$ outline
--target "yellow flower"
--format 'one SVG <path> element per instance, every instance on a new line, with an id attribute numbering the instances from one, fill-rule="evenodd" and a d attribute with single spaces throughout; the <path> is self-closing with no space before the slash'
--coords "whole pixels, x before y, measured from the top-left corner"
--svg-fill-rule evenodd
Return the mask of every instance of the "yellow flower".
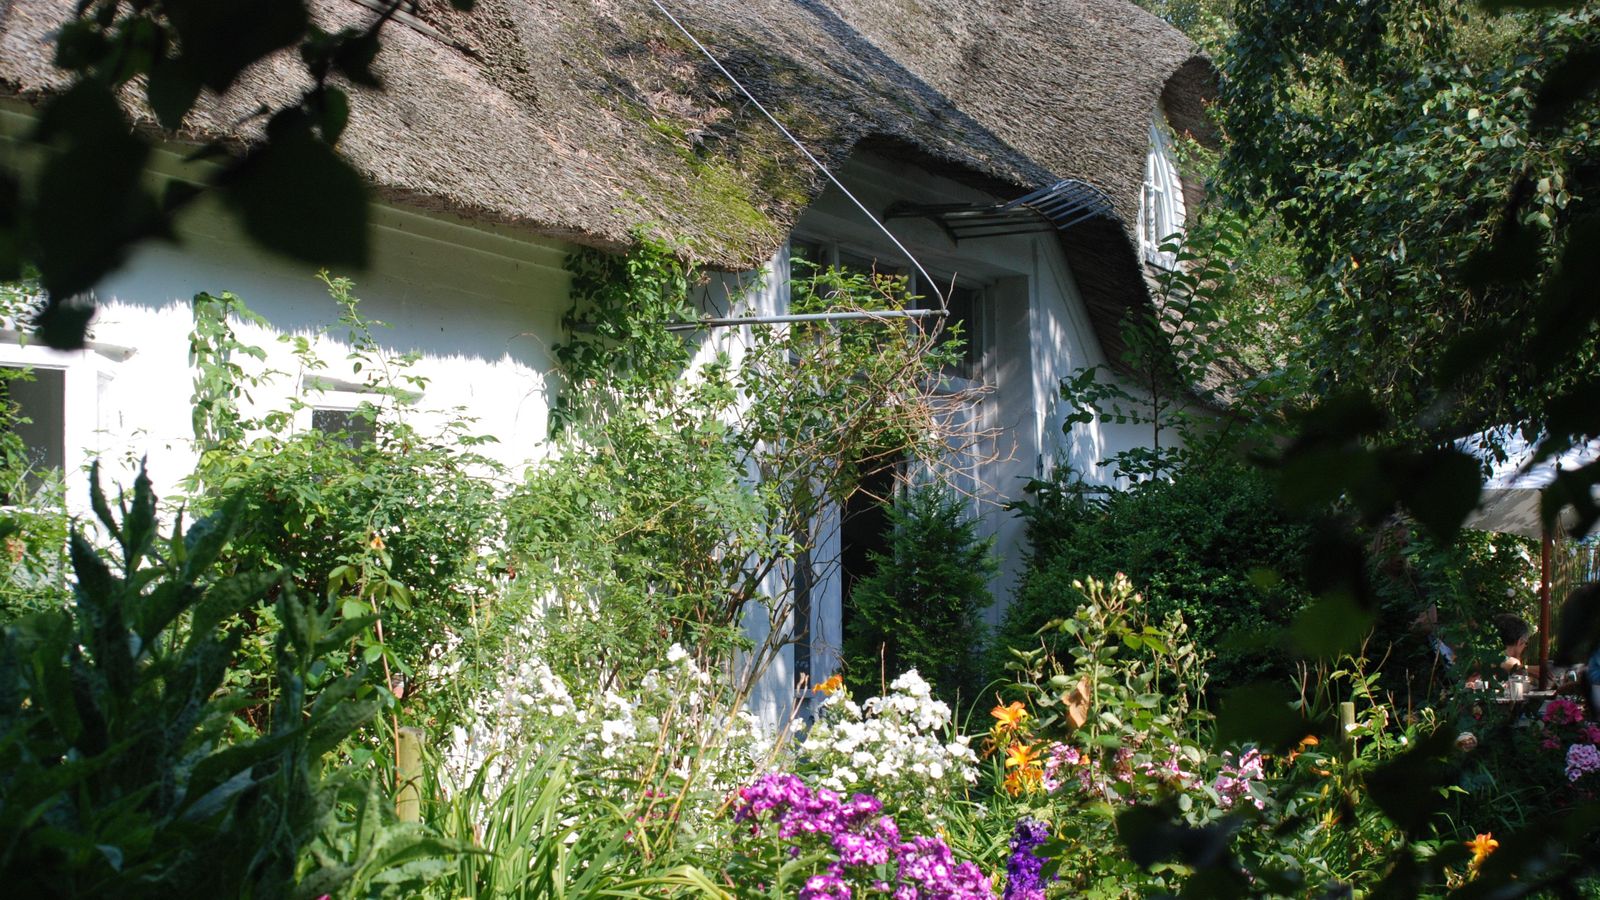
<path id="1" fill-rule="evenodd" d="M 385 544 L 382 538 L 378 533 L 374 532 L 369 542 L 369 546 L 374 550 L 382 550 L 385 548 Z"/>
<path id="2" fill-rule="evenodd" d="M 841 690 L 843 686 L 842 676 L 839 674 L 834 674 L 823 682 L 814 687 L 812 691 L 831 695 Z"/>
<path id="3" fill-rule="evenodd" d="M 1015 731 L 1028 715 L 1026 710 L 1020 701 L 1014 701 L 1007 706 L 997 706 L 991 710 L 991 715 L 998 721 L 994 729 L 1000 733 Z"/>
<path id="4" fill-rule="evenodd" d="M 1003 783 L 1004 787 L 1009 794 L 1014 797 L 1024 792 L 1031 793 L 1039 789 L 1042 785 L 1042 770 L 1035 768 L 1022 768 L 1008 773 Z"/>
<path id="5" fill-rule="evenodd" d="M 1471 840 L 1463 842 L 1472 852 L 1471 867 L 1474 871 L 1481 865 L 1484 860 L 1498 848 L 1499 842 L 1492 837 L 1492 833 L 1482 833 L 1477 835 Z"/>
<path id="6" fill-rule="evenodd" d="M 1038 755 L 1037 745 L 1024 745 L 1018 742 L 1014 742 L 1008 747 L 1005 768 L 1017 768 L 1025 770 L 1036 767 Z"/>

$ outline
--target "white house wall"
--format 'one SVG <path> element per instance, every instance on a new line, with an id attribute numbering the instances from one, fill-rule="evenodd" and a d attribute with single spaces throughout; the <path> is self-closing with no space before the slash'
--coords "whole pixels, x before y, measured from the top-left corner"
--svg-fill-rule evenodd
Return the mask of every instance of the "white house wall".
<path id="1" fill-rule="evenodd" d="M 551 342 L 558 337 L 568 291 L 560 250 L 553 245 L 511 238 L 395 209 L 378 208 L 372 269 L 355 275 L 360 314 L 388 324 L 373 333 L 387 354 L 420 353 L 409 373 L 429 380 L 408 420 L 427 434 L 458 413 L 476 419 L 470 430 L 499 438 L 481 451 L 515 470 L 542 451 L 550 401 Z M 262 368 L 285 372 L 255 394 L 249 413 L 283 408 L 294 395 L 315 406 L 349 407 L 362 398 L 357 394 L 322 394 L 308 390 L 299 364 L 279 335 L 309 335 L 331 329 L 317 351 L 329 367 L 316 375 L 361 385 L 367 374 L 352 371 L 338 318 L 340 312 L 313 271 L 266 256 L 241 241 L 228 221 L 211 212 L 185 220 L 182 246 L 148 245 L 95 291 L 101 306 L 92 327 L 95 343 L 132 349 L 126 360 L 111 362 L 91 352 L 79 354 L 108 376 L 97 399 L 102 408 L 87 413 L 69 398 L 68 419 L 78 424 L 96 420 L 104 430 L 86 444 L 110 460 L 133 460 L 146 455 L 159 491 L 170 493 L 194 465 L 190 403 L 193 375 L 187 357 L 194 294 L 232 291 L 271 325 L 240 327 L 240 338 L 268 351 Z M 0 350 L 0 363 L 20 349 Z"/>

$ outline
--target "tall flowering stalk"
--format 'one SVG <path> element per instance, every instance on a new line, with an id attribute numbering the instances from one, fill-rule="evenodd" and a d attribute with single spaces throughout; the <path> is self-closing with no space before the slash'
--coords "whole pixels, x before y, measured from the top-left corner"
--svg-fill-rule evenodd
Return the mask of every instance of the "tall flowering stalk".
<path id="1" fill-rule="evenodd" d="M 1017 822 L 1009 845 L 1011 852 L 1007 862 L 1007 881 L 1002 900 L 1045 900 L 1045 882 L 1042 869 L 1049 860 L 1038 855 L 1037 848 L 1049 839 L 1049 830 L 1046 824 L 1037 820 L 1025 817 Z"/>

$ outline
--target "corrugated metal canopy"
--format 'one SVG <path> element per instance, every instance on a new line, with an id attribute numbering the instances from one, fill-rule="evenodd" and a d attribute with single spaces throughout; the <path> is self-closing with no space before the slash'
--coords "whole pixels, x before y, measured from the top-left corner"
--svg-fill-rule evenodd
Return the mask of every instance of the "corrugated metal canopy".
<path id="1" fill-rule="evenodd" d="M 907 218 L 927 218 L 937 223 L 956 242 L 969 239 L 1064 230 L 1092 218 L 1118 219 L 1109 197 L 1094 186 L 1078 179 L 1065 179 L 1003 204 L 920 204 L 898 203 L 886 210 L 882 219 Z"/>
<path id="2" fill-rule="evenodd" d="M 1466 521 L 1465 526 L 1475 530 L 1516 534 L 1538 539 L 1542 534 L 1540 508 L 1542 491 L 1553 483 L 1559 471 L 1575 469 L 1600 459 L 1600 438 L 1575 447 L 1556 458 L 1533 463 L 1536 446 L 1520 436 L 1490 431 L 1457 441 L 1457 447 L 1483 460 L 1490 466 L 1480 503 Z M 1505 461 L 1493 461 L 1485 447 L 1496 443 L 1502 445 L 1507 455 Z M 1575 521 L 1570 509 L 1563 511 L 1562 525 L 1570 527 Z"/>

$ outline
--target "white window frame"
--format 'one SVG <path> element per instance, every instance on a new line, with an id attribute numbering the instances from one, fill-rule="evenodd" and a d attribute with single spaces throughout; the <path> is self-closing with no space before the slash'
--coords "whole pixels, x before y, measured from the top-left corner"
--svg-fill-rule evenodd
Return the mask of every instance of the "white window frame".
<path id="1" fill-rule="evenodd" d="M 91 340 L 82 351 L 58 351 L 32 342 L 31 336 L 10 328 L 0 328 L 0 367 L 60 371 L 63 375 L 62 475 L 68 508 L 75 511 L 86 510 L 88 505 L 88 467 L 106 448 L 106 430 L 103 426 L 101 402 L 102 385 L 116 380 L 117 364 L 135 355 L 135 349 Z"/>
<path id="2" fill-rule="evenodd" d="M 1141 198 L 1138 228 L 1143 258 L 1149 263 L 1169 269 L 1177 268 L 1176 254 L 1161 249 L 1163 243 L 1173 235 L 1183 230 L 1186 214 L 1182 183 L 1173 148 L 1173 139 L 1165 122 L 1164 114 L 1158 109 L 1152 117 L 1149 130 L 1150 139 Z"/>

